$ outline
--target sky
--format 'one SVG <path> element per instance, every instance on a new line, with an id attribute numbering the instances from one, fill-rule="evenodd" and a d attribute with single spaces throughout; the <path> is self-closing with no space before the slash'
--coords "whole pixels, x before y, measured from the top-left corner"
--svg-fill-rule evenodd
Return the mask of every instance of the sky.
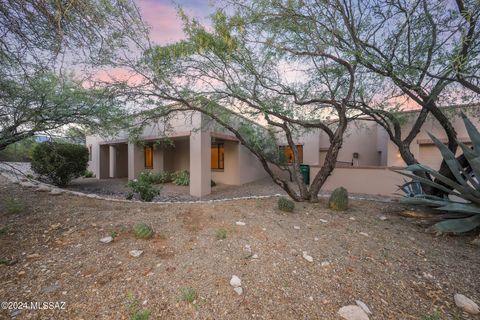
<path id="1" fill-rule="evenodd" d="M 139 7 L 143 18 L 151 28 L 151 40 L 158 44 L 166 44 L 181 40 L 184 36 L 182 29 L 182 23 L 177 13 L 178 6 L 181 6 L 190 17 L 194 17 L 203 22 L 205 21 L 209 14 L 213 13 L 212 0 L 177 0 L 174 2 L 170 0 L 134 0 Z"/>

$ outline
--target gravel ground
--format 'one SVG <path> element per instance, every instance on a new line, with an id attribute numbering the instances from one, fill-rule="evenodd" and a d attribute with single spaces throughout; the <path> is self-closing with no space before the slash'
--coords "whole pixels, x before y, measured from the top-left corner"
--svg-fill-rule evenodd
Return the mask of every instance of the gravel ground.
<path id="1" fill-rule="evenodd" d="M 340 307 L 363 300 L 373 312 L 369 319 L 480 319 L 464 313 L 455 306 L 452 295 L 459 292 L 480 304 L 480 249 L 468 243 L 473 237 L 437 237 L 423 232 L 425 225 L 397 215 L 405 209 L 395 203 L 382 203 L 371 201 L 353 201 L 347 213 L 334 212 L 325 208 L 325 203 L 297 204 L 293 213 L 285 214 L 275 209 L 277 199 L 243 200 L 218 203 L 186 204 L 155 204 L 121 203 L 62 194 L 55 196 L 9 183 L 0 176 L 0 260 L 0 301 L 65 301 L 65 310 L 25 310 L 13 313 L 17 319 L 129 319 L 132 301 L 137 301 L 138 309 L 149 310 L 152 319 L 340 319 L 336 314 Z M 136 240 L 131 231 L 132 225 L 140 222 L 151 224 L 157 234 L 150 240 Z M 228 283 L 233 275 L 237 275 L 242 281 L 243 295 L 238 295 Z M 192 288 L 193 302 L 183 301 L 181 292 L 187 288 Z M 112 243 L 104 244 L 98 240 L 114 232 L 119 234 Z M 0 310 L 0 318 L 11 319 L 12 311 Z M 226 230 L 226 239 L 220 240 L 215 237 L 219 229 Z M 130 257 L 129 250 L 144 250 L 139 258 Z M 304 250 L 314 259 L 310 263 L 301 256 Z M 12 202 L 23 205 L 16 213 L 12 211 Z M 437 311 L 439 317 L 426 318 Z M 378 218 L 382 215 L 388 218 L 384 221 Z M 241 220 L 245 225 L 236 225 Z"/>

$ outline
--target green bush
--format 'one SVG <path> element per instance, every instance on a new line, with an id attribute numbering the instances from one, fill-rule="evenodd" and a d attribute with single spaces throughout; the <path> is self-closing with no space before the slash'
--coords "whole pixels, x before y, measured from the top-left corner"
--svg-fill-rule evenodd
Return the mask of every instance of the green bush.
<path id="1" fill-rule="evenodd" d="M 162 184 L 170 181 L 170 174 L 167 172 L 160 172 L 156 173 L 149 171 L 144 171 L 140 173 L 139 178 L 148 181 L 152 184 Z"/>
<path id="2" fill-rule="evenodd" d="M 24 203 L 12 196 L 8 195 L 2 199 L 2 206 L 7 214 L 17 214 L 23 212 L 25 209 Z"/>
<path id="3" fill-rule="evenodd" d="M 181 171 L 177 171 L 172 174 L 172 180 L 174 184 L 181 186 L 188 186 L 190 181 L 189 172 L 188 170 L 179 170 Z"/>
<path id="4" fill-rule="evenodd" d="M 87 178 L 91 178 L 95 177 L 95 174 L 91 171 L 87 170 L 83 173 L 83 177 Z"/>
<path id="5" fill-rule="evenodd" d="M 89 154 L 88 150 L 85 146 L 65 143 L 46 142 L 37 145 L 33 152 L 31 166 L 34 172 L 49 179 L 57 186 L 63 186 L 69 183 L 72 179 L 80 177 L 85 172 L 87 168 Z"/>
<path id="6" fill-rule="evenodd" d="M 136 193 L 137 193 L 142 201 L 151 202 L 155 196 L 159 195 L 162 187 L 156 187 L 152 185 L 151 178 L 149 174 L 144 174 L 140 174 L 138 179 L 130 180 L 127 185 L 132 191 L 125 197 L 130 201 Z"/>
<path id="7" fill-rule="evenodd" d="M 336 210 L 343 211 L 348 209 L 348 194 L 347 190 L 343 187 L 338 187 L 331 193 L 328 204 L 330 209 Z"/>
<path id="8" fill-rule="evenodd" d="M 295 206 L 294 202 L 284 197 L 280 197 L 278 200 L 278 208 L 282 211 L 288 212 L 292 212 L 293 211 Z"/>
<path id="9" fill-rule="evenodd" d="M 134 226 L 133 230 L 136 237 L 142 239 L 149 239 L 153 237 L 154 231 L 150 226 L 144 223 L 139 223 Z"/>
<path id="10" fill-rule="evenodd" d="M 215 234 L 217 239 L 218 240 L 222 240 L 227 238 L 227 231 L 224 229 L 218 229 Z"/>

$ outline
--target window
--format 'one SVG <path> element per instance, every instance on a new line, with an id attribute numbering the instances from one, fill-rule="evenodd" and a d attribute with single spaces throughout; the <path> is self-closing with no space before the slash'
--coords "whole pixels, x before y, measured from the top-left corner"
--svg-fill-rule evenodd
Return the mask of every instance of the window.
<path id="1" fill-rule="evenodd" d="M 93 160 L 92 159 L 92 145 L 89 145 L 88 149 L 89 153 L 89 161 Z"/>
<path id="2" fill-rule="evenodd" d="M 145 168 L 148 169 L 153 169 L 153 146 L 145 146 L 144 150 L 145 160 Z"/>
<path id="3" fill-rule="evenodd" d="M 288 163 L 290 164 L 293 163 L 294 156 L 292 148 L 289 146 L 280 146 L 280 150 L 282 150 L 283 151 Z M 298 153 L 299 162 L 300 164 L 303 163 L 303 145 L 296 145 Z"/>
<path id="4" fill-rule="evenodd" d="M 213 143 L 211 147 L 211 169 L 223 170 L 224 168 L 224 144 L 222 143 Z"/>

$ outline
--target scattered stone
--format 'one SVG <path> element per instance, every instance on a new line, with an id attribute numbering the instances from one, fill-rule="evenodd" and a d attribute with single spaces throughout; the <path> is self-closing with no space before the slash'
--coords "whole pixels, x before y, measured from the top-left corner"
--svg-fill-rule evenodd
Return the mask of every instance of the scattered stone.
<path id="1" fill-rule="evenodd" d="M 313 257 L 307 254 L 307 251 L 303 251 L 302 253 L 302 257 L 309 262 L 313 262 Z"/>
<path id="2" fill-rule="evenodd" d="M 318 237 L 314 237 L 314 241 L 319 241 L 319 238 Z"/>
<path id="3" fill-rule="evenodd" d="M 455 294 L 454 297 L 455 302 L 456 306 L 468 313 L 471 314 L 475 315 L 480 313 L 480 310 L 478 305 L 470 299 L 465 296 L 461 294 Z"/>
<path id="4" fill-rule="evenodd" d="M 234 291 L 239 295 L 242 295 L 243 291 L 242 287 L 234 287 Z"/>
<path id="5" fill-rule="evenodd" d="M 349 220 L 355 221 L 356 219 L 354 217 L 350 217 Z"/>
<path id="6" fill-rule="evenodd" d="M 56 284 L 53 284 L 53 285 L 43 288 L 42 291 L 44 293 L 51 293 L 56 291 L 60 289 L 61 288 L 60 285 Z"/>
<path id="7" fill-rule="evenodd" d="M 368 316 L 362 308 L 356 305 L 348 305 L 350 306 L 345 306 L 339 309 L 338 314 L 340 316 L 344 319 L 347 320 L 369 320 Z"/>
<path id="8" fill-rule="evenodd" d="M 310 296 L 309 299 L 311 301 L 313 301 L 314 300 L 312 296 Z"/>
<path id="9" fill-rule="evenodd" d="M 254 259 L 258 259 L 258 255 L 257 254 L 253 254 L 251 258 Z"/>
<path id="10" fill-rule="evenodd" d="M 433 275 L 429 273 L 423 272 L 423 277 L 429 279 L 433 279 L 434 277 Z"/>
<path id="11" fill-rule="evenodd" d="M 300 230 L 300 228 L 301 227 L 297 226 L 292 227 L 296 230 Z"/>
<path id="12" fill-rule="evenodd" d="M 365 236 L 365 237 L 369 237 L 368 233 L 364 232 L 360 232 L 359 234 Z"/>
<path id="13" fill-rule="evenodd" d="M 330 265 L 330 262 L 328 261 L 323 261 L 322 263 L 321 261 L 321 266 L 324 267 L 326 267 Z"/>
<path id="14" fill-rule="evenodd" d="M 105 243 L 109 243 L 113 241 L 113 237 L 109 236 L 107 236 L 102 238 L 101 237 L 100 242 Z"/>
<path id="15" fill-rule="evenodd" d="M 264 231 L 268 230 L 266 228 L 262 228 L 263 232 Z"/>
<path id="16" fill-rule="evenodd" d="M 17 273 L 19 277 L 20 276 L 25 275 L 26 272 L 22 270 L 23 271 L 20 271 Z"/>
<path id="17" fill-rule="evenodd" d="M 324 219 L 319 219 L 320 222 L 324 223 L 328 223 L 328 221 Z"/>
<path id="18" fill-rule="evenodd" d="M 141 250 L 131 250 L 129 253 L 130 255 L 134 257 L 138 257 L 143 254 L 143 251 Z"/>
<path id="19" fill-rule="evenodd" d="M 370 315 L 372 314 L 372 313 L 366 304 L 360 300 L 357 300 L 355 301 L 358 306 L 366 313 Z"/>
<path id="20" fill-rule="evenodd" d="M 471 242 L 472 245 L 475 245 L 480 247 L 480 236 L 479 236 L 472 241 Z"/>
<path id="21" fill-rule="evenodd" d="M 35 187 L 37 186 L 33 183 L 29 182 L 20 182 L 20 184 L 21 186 L 29 188 Z"/>
<path id="22" fill-rule="evenodd" d="M 50 192 L 51 195 L 59 195 L 63 193 L 63 190 L 59 189 L 52 189 Z"/>
<path id="23" fill-rule="evenodd" d="M 245 245 L 243 250 L 247 252 L 251 253 L 252 250 L 250 245 L 246 244 L 248 245 Z"/>
<path id="24" fill-rule="evenodd" d="M 246 223 L 241 221 L 237 221 L 235 224 L 239 226 L 245 226 L 246 224 Z"/>
<path id="25" fill-rule="evenodd" d="M 47 186 L 43 185 L 41 185 L 34 191 L 41 192 L 47 192 L 51 191 L 51 188 Z"/>
<path id="26" fill-rule="evenodd" d="M 241 280 L 238 276 L 234 275 L 233 275 L 230 281 L 230 285 L 234 287 L 234 288 L 241 287 Z"/>
<path id="27" fill-rule="evenodd" d="M 380 215 L 378 219 L 382 221 L 388 220 L 387 219 L 387 217 L 382 215 L 381 217 Z"/>
<path id="28" fill-rule="evenodd" d="M 39 254 L 38 253 L 34 253 L 34 254 L 27 255 L 26 257 L 27 259 L 31 259 L 38 258 L 39 256 Z"/>

